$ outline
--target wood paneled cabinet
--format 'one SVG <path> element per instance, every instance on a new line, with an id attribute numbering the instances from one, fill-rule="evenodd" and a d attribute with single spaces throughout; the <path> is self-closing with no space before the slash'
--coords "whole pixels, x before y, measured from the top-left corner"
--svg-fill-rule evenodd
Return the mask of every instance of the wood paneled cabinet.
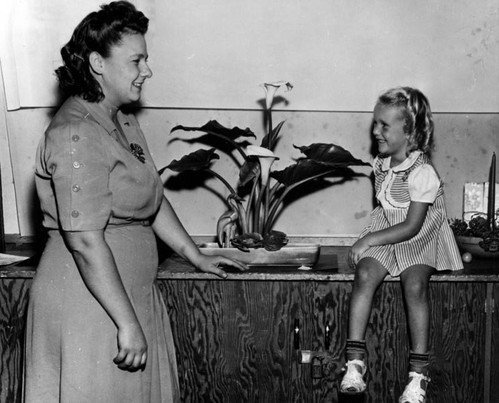
<path id="1" fill-rule="evenodd" d="M 177 349 L 179 375 L 183 402 L 323 402 L 350 401 L 338 394 L 338 373 L 343 363 L 343 351 L 346 339 L 348 304 L 352 282 L 293 281 L 170 280 L 159 283 L 169 310 Z M 428 402 L 476 402 L 489 401 L 490 375 L 497 376 L 497 366 L 492 364 L 493 354 L 497 359 L 497 344 L 492 344 L 491 334 L 498 331 L 497 320 L 492 324 L 492 308 L 487 308 L 487 301 L 492 301 L 493 284 L 474 282 L 431 282 L 431 346 L 432 366 Z M 369 362 L 367 402 L 395 402 L 402 391 L 407 374 L 408 339 L 404 308 L 399 282 L 384 282 L 376 295 L 367 336 Z M 321 353 L 323 366 L 299 363 L 297 348 Z M 294 338 L 298 329 L 299 346 Z"/>
<path id="2" fill-rule="evenodd" d="M 22 389 L 22 371 L 24 343 L 25 321 L 25 317 L 28 300 L 29 288 L 32 279 L 20 278 L 3 278 L 0 274 L 0 403 L 7 403 L 20 402 Z"/>
<path id="3" fill-rule="evenodd" d="M 169 311 L 176 344 L 180 385 L 184 402 L 322 402 L 350 401 L 338 395 L 337 373 L 343 364 L 343 352 L 347 329 L 347 315 L 351 281 L 299 280 L 248 280 L 249 274 L 242 280 L 215 280 L 201 274 L 196 278 L 160 279 L 158 283 Z M 431 286 L 431 345 L 432 365 L 428 402 L 495 402 L 499 395 L 499 319 L 499 283 L 482 281 L 432 281 Z M 399 281 L 384 282 L 376 295 L 367 336 L 369 361 L 368 391 L 363 402 L 395 402 L 404 386 L 407 370 L 408 342 L 404 310 Z M 0 278 L 0 402 L 19 402 L 21 393 L 24 319 L 30 278 L 5 278 Z M 311 350 L 322 353 L 322 365 L 300 364 L 298 350 Z M 294 338 L 298 327 L 299 346 Z"/>

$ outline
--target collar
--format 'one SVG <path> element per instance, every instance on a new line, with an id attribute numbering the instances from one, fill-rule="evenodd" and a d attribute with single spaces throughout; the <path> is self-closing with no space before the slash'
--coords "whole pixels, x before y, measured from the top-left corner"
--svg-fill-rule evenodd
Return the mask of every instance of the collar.
<path id="1" fill-rule="evenodd" d="M 101 107 L 98 106 L 98 103 L 89 102 L 80 97 L 75 97 L 77 101 L 85 108 L 98 124 L 104 128 L 108 133 L 111 133 L 117 129 L 114 123 Z M 117 119 L 121 126 L 129 126 L 130 124 L 128 117 L 119 109 L 117 112 Z"/>
<path id="2" fill-rule="evenodd" d="M 383 171 L 387 171 L 391 169 L 394 172 L 400 172 L 406 170 L 411 167 L 422 153 L 422 152 L 418 150 L 410 153 L 408 157 L 401 163 L 398 165 L 394 167 L 390 168 L 391 157 L 388 157 L 384 158 L 382 163 L 381 170 Z"/>

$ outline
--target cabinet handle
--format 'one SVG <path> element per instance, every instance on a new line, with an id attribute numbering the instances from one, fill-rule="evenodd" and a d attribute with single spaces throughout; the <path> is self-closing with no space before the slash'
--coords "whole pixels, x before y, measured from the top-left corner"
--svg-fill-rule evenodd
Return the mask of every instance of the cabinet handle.
<path id="1" fill-rule="evenodd" d="M 295 350 L 299 350 L 300 348 L 300 337 L 299 332 L 300 334 L 300 328 L 299 319 L 295 319 L 294 324 L 293 345 Z"/>

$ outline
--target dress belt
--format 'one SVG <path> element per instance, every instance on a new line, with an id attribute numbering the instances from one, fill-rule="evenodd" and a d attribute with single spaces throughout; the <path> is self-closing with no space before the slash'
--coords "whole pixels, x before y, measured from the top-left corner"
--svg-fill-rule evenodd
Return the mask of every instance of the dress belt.
<path id="1" fill-rule="evenodd" d="M 114 227 L 136 225 L 146 226 L 150 226 L 151 224 L 149 220 L 134 220 L 132 221 L 128 221 L 113 223 L 108 223 L 108 226 Z"/>

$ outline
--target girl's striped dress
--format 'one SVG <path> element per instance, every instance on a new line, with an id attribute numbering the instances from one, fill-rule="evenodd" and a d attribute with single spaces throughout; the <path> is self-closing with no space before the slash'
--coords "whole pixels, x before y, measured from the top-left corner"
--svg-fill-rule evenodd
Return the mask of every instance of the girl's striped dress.
<path id="1" fill-rule="evenodd" d="M 374 168 L 376 197 L 378 205 L 371 214 L 371 224 L 361 232 L 360 239 L 371 232 L 378 231 L 405 221 L 410 202 L 413 201 L 430 203 L 427 214 L 421 229 L 417 235 L 406 241 L 394 244 L 388 244 L 369 248 L 362 256 L 375 258 L 387 269 L 391 276 L 398 276 L 407 268 L 414 265 L 423 264 L 433 267 L 437 270 L 459 270 L 463 268 L 460 254 L 452 231 L 448 223 L 444 200 L 443 185 L 428 157 L 420 151 L 413 151 L 406 160 L 397 166 L 390 168 L 390 157 L 376 157 L 373 164 Z"/>

